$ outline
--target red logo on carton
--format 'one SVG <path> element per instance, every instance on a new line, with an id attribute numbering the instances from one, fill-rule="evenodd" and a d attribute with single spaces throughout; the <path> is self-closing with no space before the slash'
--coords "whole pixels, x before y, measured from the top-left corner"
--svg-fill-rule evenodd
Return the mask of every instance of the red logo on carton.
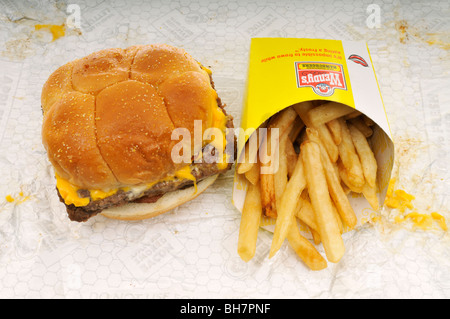
<path id="1" fill-rule="evenodd" d="M 347 90 L 343 67 L 341 64 L 318 62 L 295 62 L 296 75 L 298 88 L 307 87 L 311 87 L 315 93 L 321 96 L 329 96 L 333 95 L 335 89 L 340 89 Z"/>
<path id="2" fill-rule="evenodd" d="M 353 54 L 348 57 L 348 60 L 350 60 L 365 67 L 368 67 L 368 63 L 360 56 L 355 54 Z"/>

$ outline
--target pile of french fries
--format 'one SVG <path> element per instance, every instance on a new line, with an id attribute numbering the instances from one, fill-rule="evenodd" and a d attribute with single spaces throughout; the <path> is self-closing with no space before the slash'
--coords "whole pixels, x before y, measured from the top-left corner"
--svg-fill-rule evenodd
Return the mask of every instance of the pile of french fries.
<path id="1" fill-rule="evenodd" d="M 281 247 L 285 239 L 304 263 L 312 270 L 320 270 L 327 267 L 327 261 L 334 263 L 338 262 L 344 254 L 345 250 L 342 234 L 353 229 L 357 223 L 357 218 L 348 198 L 350 192 L 362 194 L 374 210 L 380 209 L 376 191 L 377 163 L 368 139 L 372 135 L 374 122 L 358 111 L 345 105 L 333 102 L 315 101 L 307 101 L 289 107 L 273 116 L 267 123 L 267 133 L 256 148 L 250 148 L 248 141 L 245 147 L 245 160 L 236 166 L 237 173 L 245 176 L 248 186 L 241 219 L 238 242 L 238 254 L 246 262 L 254 258 L 259 227 L 263 216 L 276 219 L 269 258 L 273 257 Z M 270 161 L 261 160 L 260 154 L 272 154 L 278 151 L 278 161 L 277 169 L 263 171 L 262 167 L 271 165 Z M 300 231 L 299 224 L 311 232 L 312 242 L 305 238 Z M 278 143 L 274 144 L 271 138 L 274 127 L 278 129 Z M 315 249 L 318 244 L 323 244 L 326 259 Z"/>

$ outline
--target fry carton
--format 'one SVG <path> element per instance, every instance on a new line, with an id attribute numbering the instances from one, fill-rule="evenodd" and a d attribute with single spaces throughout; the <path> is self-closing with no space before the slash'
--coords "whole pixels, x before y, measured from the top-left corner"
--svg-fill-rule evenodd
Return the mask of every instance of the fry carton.
<path id="1" fill-rule="evenodd" d="M 255 38 L 251 40 L 248 76 L 240 126 L 242 135 L 238 140 L 237 162 L 243 161 L 245 145 L 252 133 L 264 126 L 271 117 L 288 107 L 305 101 L 334 102 L 344 104 L 358 111 L 375 123 L 369 140 L 378 165 L 376 189 L 380 207 L 384 201 L 393 165 L 394 148 L 388 121 L 368 48 L 365 42 L 315 39 L 285 38 Z M 357 216 L 357 226 L 362 225 L 378 214 L 361 194 L 349 193 L 349 200 Z M 247 190 L 247 183 L 244 176 L 235 173 L 233 196 L 233 203 L 238 210 L 242 212 L 245 197 Z M 269 229 L 276 221 L 272 218 L 263 218 L 261 224 Z"/>

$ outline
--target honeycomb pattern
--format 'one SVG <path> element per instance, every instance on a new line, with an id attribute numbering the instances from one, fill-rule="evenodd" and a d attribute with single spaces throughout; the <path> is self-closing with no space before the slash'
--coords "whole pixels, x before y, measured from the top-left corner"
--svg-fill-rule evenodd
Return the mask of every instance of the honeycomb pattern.
<path id="1" fill-rule="evenodd" d="M 84 224 L 70 223 L 54 191 L 54 179 L 40 139 L 42 116 L 39 104 L 42 85 L 56 68 L 78 58 L 108 47 L 127 47 L 138 44 L 166 43 L 183 48 L 212 70 L 218 93 L 238 126 L 246 78 L 249 41 L 251 37 L 308 37 L 367 41 L 372 57 L 396 147 L 394 172 L 400 187 L 415 195 L 422 208 L 438 211 L 449 219 L 449 201 L 450 177 L 448 169 L 450 142 L 448 127 L 450 127 L 448 88 L 448 2 L 438 0 L 433 2 L 380 0 L 346 1 L 202 1 L 76 1 L 80 8 L 81 30 L 67 30 L 66 36 L 52 42 L 52 35 L 47 31 L 34 31 L 34 23 L 63 24 L 67 19 L 66 7 L 69 1 L 48 2 L 32 1 L 32 5 L 14 1 L 0 0 L 0 68 L 0 173 L 0 296 L 5 298 L 18 297 L 144 298 L 223 297 L 387 298 L 450 298 L 450 249 L 448 233 L 437 231 L 412 231 L 388 223 L 390 213 L 386 210 L 386 222 L 366 226 L 344 236 L 347 251 L 343 261 L 320 272 L 310 272 L 286 244 L 273 260 L 267 258 L 272 235 L 261 229 L 255 258 L 249 263 L 241 262 L 236 251 L 239 215 L 230 200 L 234 172 L 228 172 L 196 200 L 154 219 L 136 222 L 118 222 L 101 216 Z M 379 7 L 379 24 L 369 28 L 367 20 L 373 12 L 367 8 L 374 3 Z M 15 200 L 12 204 L 3 199 L 10 194 Z"/>

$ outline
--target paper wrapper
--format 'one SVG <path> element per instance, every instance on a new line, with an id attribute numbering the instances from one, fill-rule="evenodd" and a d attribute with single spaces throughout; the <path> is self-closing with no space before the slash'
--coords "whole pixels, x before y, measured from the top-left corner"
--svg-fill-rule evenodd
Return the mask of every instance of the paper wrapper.
<path id="1" fill-rule="evenodd" d="M 342 103 L 359 111 L 375 122 L 374 131 L 369 140 L 378 164 L 377 181 L 377 192 L 379 203 L 384 201 L 394 162 L 394 148 L 388 122 L 368 48 L 365 42 L 312 39 L 282 38 L 254 38 L 251 42 L 246 94 L 242 112 L 241 128 L 246 132 L 251 132 L 267 121 L 270 117 L 284 109 L 299 102 L 318 100 Z M 349 199 L 358 219 L 357 226 L 361 226 L 372 218 L 380 214 L 374 210 L 363 196 L 350 193 Z M 238 210 L 242 211 L 247 188 L 245 177 L 235 173 L 233 201 Z M 272 230 L 276 219 L 264 218 L 261 224 L 267 229 Z M 238 161 L 242 160 L 245 139 L 241 137 L 238 147 Z"/>
<path id="2" fill-rule="evenodd" d="M 237 255 L 237 241 L 241 213 L 232 205 L 233 171 L 222 176 L 201 196 L 169 213 L 146 221 L 122 222 L 108 219 L 100 215 L 85 223 L 70 222 L 55 190 L 55 178 L 40 138 L 42 119 L 40 97 L 42 86 L 52 72 L 65 63 L 105 48 L 155 43 L 165 43 L 182 47 L 211 70 L 218 93 L 238 127 L 241 121 L 251 37 L 317 38 L 367 42 L 371 54 L 390 124 L 395 147 L 394 175 L 399 187 L 416 196 L 415 204 L 419 212 L 436 211 L 449 218 L 450 161 L 449 114 L 448 3 L 444 1 L 405 2 L 384 0 L 374 2 L 338 1 L 124 1 L 24 1 L 0 0 L 0 298 L 262 298 L 450 298 L 450 244 L 448 233 L 440 229 L 411 231 L 405 223 L 396 225 L 389 210 L 383 210 L 381 222 L 365 224 L 357 230 L 344 234 L 346 252 L 341 261 L 320 272 L 311 272 L 286 243 L 272 260 L 267 258 L 273 235 L 263 229 L 259 233 L 255 258 L 246 264 Z M 54 40 L 50 29 L 35 30 L 36 24 L 65 26 L 65 35 Z"/>

